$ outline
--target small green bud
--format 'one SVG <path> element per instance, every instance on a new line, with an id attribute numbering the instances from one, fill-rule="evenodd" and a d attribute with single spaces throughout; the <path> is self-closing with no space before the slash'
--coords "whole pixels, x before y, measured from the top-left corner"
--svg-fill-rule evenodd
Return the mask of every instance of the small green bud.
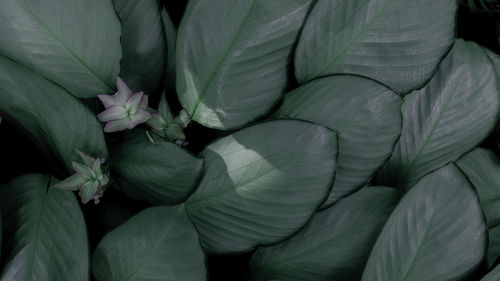
<path id="1" fill-rule="evenodd" d="M 106 186 L 109 182 L 109 177 L 107 168 L 105 166 L 105 162 L 104 158 L 94 158 L 78 150 L 76 150 L 83 163 L 76 162 L 72 162 L 73 169 L 76 173 L 53 186 L 56 188 L 68 190 L 79 190 L 79 194 L 81 198 L 82 203 L 86 203 L 93 199 L 96 205 L 102 196 Z"/>

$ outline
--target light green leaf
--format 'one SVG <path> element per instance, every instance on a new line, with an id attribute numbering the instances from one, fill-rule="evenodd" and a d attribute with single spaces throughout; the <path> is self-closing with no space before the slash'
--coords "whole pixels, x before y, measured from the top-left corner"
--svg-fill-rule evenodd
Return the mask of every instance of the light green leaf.
<path id="1" fill-rule="evenodd" d="M 3 269 L 0 280 L 5 281 L 89 281 L 89 254 L 85 222 L 78 204 L 72 192 L 56 189 L 51 186 L 57 181 L 49 176 L 38 174 L 31 174 L 22 176 L 11 181 L 0 188 L 0 207 L 3 214 L 10 214 L 3 217 L 4 235 L 4 256 L 7 261 Z"/>
<path id="2" fill-rule="evenodd" d="M 389 218 L 374 246 L 363 274 L 363 281 L 375 280 L 380 281 L 433 281 L 464 280 L 481 262 L 486 252 L 487 240 L 487 226 L 482 213 L 477 196 L 468 180 L 454 164 L 449 164 L 423 177 L 406 195 L 405 195 Z"/>
<path id="3" fill-rule="evenodd" d="M 307 225 L 297 234 L 291 238 L 277 245 L 259 248 L 250 261 L 250 265 L 253 275 L 263 280 L 277 278 L 290 281 L 294 280 L 299 281 L 332 281 L 346 281 L 359 280 L 371 249 L 390 214 L 401 197 L 401 192 L 394 189 L 382 187 L 371 187 L 363 189 L 339 202 L 333 206 L 314 215 Z"/>
<path id="4" fill-rule="evenodd" d="M 456 160 L 463 154 L 478 145 L 491 131 L 494 127 L 499 114 L 499 93 L 493 64 L 483 50 L 475 43 L 458 40 L 452 50 L 441 64 L 436 74 L 425 88 L 414 92 L 406 96 L 402 107 L 403 117 L 403 123 L 402 134 L 389 161 L 385 164 L 377 176 L 377 183 L 389 186 L 396 186 L 408 188 L 424 175 L 452 161 Z"/>
<path id="5" fill-rule="evenodd" d="M 147 94 L 154 94 L 158 91 L 163 82 L 166 60 L 166 41 L 161 14 L 161 4 L 159 0 L 113 0 L 116 11 L 121 21 L 122 27 L 121 45 L 123 50 L 123 57 L 120 63 L 120 76 L 134 91 L 143 91 Z"/>
<path id="6" fill-rule="evenodd" d="M 168 13 L 165 7 L 161 10 L 161 15 L 167 43 L 167 58 L 165 76 L 166 74 L 165 81 L 165 88 L 172 92 L 175 91 L 176 75 L 176 44 L 177 30 Z"/>
<path id="7" fill-rule="evenodd" d="M 400 93 L 405 93 L 423 86 L 432 76 L 442 58 L 450 48 L 455 38 L 455 28 L 457 0 L 441 0 L 437 1 L 421 0 L 318 0 L 307 20 L 300 37 L 294 61 L 296 77 L 301 84 L 318 77 L 338 73 L 350 73 L 366 76 L 383 83 Z"/>
<path id="8" fill-rule="evenodd" d="M 278 242 L 291 235 L 304 225 L 320 204 L 326 199 L 332 183 L 337 153 L 337 138 L 336 133 L 323 127 L 306 122 L 290 120 L 278 120 L 249 127 L 220 139 L 206 147 L 201 154 L 205 160 L 203 177 L 195 192 L 187 201 L 186 206 L 189 214 L 200 234 L 202 244 L 207 251 L 218 253 L 231 253 L 247 251 L 259 245 L 267 245 Z"/>
<path id="9" fill-rule="evenodd" d="M 131 218 L 126 222 L 106 235 L 97 246 L 92 259 L 92 271 L 98 281 L 130 281 L 163 280 L 184 280 L 195 281 L 207 279 L 205 256 L 201 248 L 198 235 L 186 213 L 184 205 L 170 206 L 152 207 L 143 211 Z"/>
<path id="10" fill-rule="evenodd" d="M 489 235 L 489 242 L 487 260 L 488 266 L 492 266 L 495 261 L 500 255 L 500 178 L 500 158 L 497 157 L 494 152 L 481 148 L 477 148 L 463 156 L 456 162 L 457 166 L 461 169 L 471 182 L 476 190 L 490 230 Z"/>
<path id="11" fill-rule="evenodd" d="M 165 204 L 169 205 L 181 202 L 186 199 L 195 187 L 201 172 L 203 161 L 193 156 L 175 144 L 158 139 L 154 144 L 150 142 L 143 130 L 139 130 L 133 132 L 121 143 L 113 146 L 112 158 L 110 160 L 111 169 L 116 179 L 120 184 L 122 190 L 135 199 L 140 199 L 147 200 L 154 204 Z"/>
<path id="12" fill-rule="evenodd" d="M 115 81 L 119 71 L 119 62 L 121 57 L 120 36 L 120 23 L 115 12 L 111 1 L 99 1 L 77 0 L 72 1 L 60 0 L 49 1 L 37 0 L 4 0 L 0 12 L 0 53 L 5 56 L 20 63 L 43 76 L 57 83 L 74 95 L 81 98 L 94 97 L 98 94 L 109 93 L 115 89 Z"/>
<path id="13" fill-rule="evenodd" d="M 79 101 L 59 86 L 43 78 L 24 67 L 0 55 L 0 110 L 13 117 L 42 143 L 47 145 L 54 154 L 64 163 L 69 171 L 73 172 L 71 161 L 81 161 L 75 148 L 91 156 L 96 156 L 100 153 L 106 158 L 107 152 L 101 125 L 96 119 L 94 114 Z"/>
<path id="14" fill-rule="evenodd" d="M 367 184 L 377 170 L 391 154 L 401 131 L 401 98 L 386 87 L 372 80 L 356 76 L 342 75 L 337 75 L 312 81 L 285 95 L 283 103 L 274 116 L 311 121 L 337 131 L 339 136 L 339 154 L 334 185 L 328 199 L 323 206 L 327 206 Z"/>
<path id="15" fill-rule="evenodd" d="M 176 52 L 177 74 L 177 92 L 181 103 L 193 120 L 205 126 L 220 129 L 230 129 L 241 126 L 267 113 L 280 98 L 287 85 L 291 51 L 312 0 L 235 0 L 219 0 L 216 5 L 212 0 L 191 0 L 188 5 L 179 29 Z"/>

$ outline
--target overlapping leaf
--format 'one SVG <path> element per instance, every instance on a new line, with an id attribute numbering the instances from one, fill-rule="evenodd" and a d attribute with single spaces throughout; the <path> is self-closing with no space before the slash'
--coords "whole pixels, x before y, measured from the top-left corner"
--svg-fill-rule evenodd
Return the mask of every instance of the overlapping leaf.
<path id="1" fill-rule="evenodd" d="M 329 205 L 367 184 L 376 171 L 390 155 L 401 131 L 401 98 L 386 87 L 372 80 L 356 76 L 342 75 L 338 75 L 314 80 L 287 94 L 282 105 L 274 116 L 307 120 L 320 124 L 337 131 L 339 135 L 339 154 L 334 185 L 325 205 Z"/>
<path id="2" fill-rule="evenodd" d="M 464 280 L 481 262 L 486 252 L 487 240 L 487 226 L 482 213 L 478 198 L 468 180 L 454 164 L 449 164 L 423 177 L 406 195 L 405 195 L 391 215 L 384 227 L 371 253 L 363 274 L 363 281 L 375 280 L 380 281 L 406 281 L 437 280 L 441 281 L 454 280 Z"/>
<path id="3" fill-rule="evenodd" d="M 215 3 L 210 0 L 193 0 L 189 2 L 179 29 L 177 45 L 177 91 L 181 103 L 194 120 L 206 126 L 221 129 L 228 129 L 238 127 L 263 115 L 278 101 L 287 85 L 291 51 L 312 0 L 272 0 L 220 0 Z"/>
<path id="4" fill-rule="evenodd" d="M 96 157 L 100 152 L 102 156 L 106 156 L 107 152 L 101 125 L 99 123 L 92 112 L 66 91 L 57 85 L 43 78 L 24 67 L 0 55 L 0 110 L 6 113 L 14 118 L 41 142 L 46 143 L 51 150 L 65 163 L 68 170 L 72 171 L 71 161 L 79 159 L 75 149 Z"/>
<path id="5" fill-rule="evenodd" d="M 120 23 L 115 12 L 111 1 L 99 1 L 77 0 L 73 1 L 59 0 L 50 1 L 36 0 L 3 0 L 0 12 L 0 53 L 5 56 L 20 63 L 43 76 L 59 84 L 77 97 L 94 97 L 98 94 L 111 92 L 115 89 L 114 82 L 119 71 L 119 62 L 121 57 L 120 36 Z"/>
<path id="6" fill-rule="evenodd" d="M 377 177 L 378 183 L 393 186 L 409 187 L 425 174 L 459 158 L 463 154 L 477 145 L 490 133 L 494 126 L 499 112 L 499 91 L 492 62 L 481 48 L 474 43 L 458 40 L 453 48 L 440 66 L 436 74 L 425 88 L 414 92 L 406 96 L 402 107 L 403 117 L 403 123 L 402 134 L 389 161 L 384 165 Z"/>
<path id="7" fill-rule="evenodd" d="M 488 224 L 489 230 L 489 241 L 487 259 L 488 265 L 491 266 L 500 255 L 500 167 L 500 159 L 496 156 L 494 152 L 481 148 L 476 148 L 459 159 L 456 163 L 459 168 L 464 172 L 475 188 L 478 194 L 480 202 Z"/>
<path id="8" fill-rule="evenodd" d="M 161 15 L 165 32 L 167 43 L 167 59 L 165 75 L 166 75 L 165 80 L 165 88 L 171 91 L 175 91 L 176 75 L 176 44 L 177 30 L 168 13 L 164 7 L 161 12 Z"/>
<path id="9" fill-rule="evenodd" d="M 145 210 L 136 215 L 106 235 L 98 245 L 93 255 L 92 270 L 95 277 L 99 281 L 180 280 L 188 280 L 193 281 L 206 280 L 207 276 L 205 261 L 205 256 L 200 245 L 198 235 L 186 213 L 184 205 L 170 206 L 153 207 Z"/>
<path id="10" fill-rule="evenodd" d="M 401 94 L 422 86 L 431 78 L 439 62 L 452 45 L 455 37 L 455 15 L 457 7 L 457 0 L 441 0 L 437 1 L 421 0 L 318 0 L 307 21 L 300 38 L 295 56 L 295 73 L 300 83 L 304 83 L 314 78 L 326 75 L 340 73 L 352 73 L 370 77 L 387 85 Z"/>
<path id="11" fill-rule="evenodd" d="M 193 156 L 174 143 L 158 140 L 155 144 L 151 143 L 143 130 L 139 130 L 131 134 L 121 143 L 114 146 L 111 160 L 111 166 L 113 173 L 120 184 L 122 190 L 133 198 L 147 200 L 154 204 L 174 204 L 183 201 L 194 189 L 201 172 L 203 161 Z"/>
<path id="12" fill-rule="evenodd" d="M 7 261 L 3 269 L 0 280 L 5 281 L 65 281 L 69 280 L 82 281 L 89 281 L 89 253 L 84 219 L 73 193 L 52 188 L 55 179 L 45 175 L 35 174 L 30 174 L 15 179 L 0 188 L 0 207 L 3 214 L 10 214 L 3 217 L 4 233 L 4 257 Z"/>
<path id="13" fill-rule="evenodd" d="M 265 245 L 277 242 L 292 234 L 305 224 L 309 218 L 326 197 L 332 184 L 337 152 L 337 137 L 335 133 L 323 127 L 300 121 L 288 120 L 278 120 L 264 123 L 247 128 L 221 139 L 207 146 L 201 154 L 205 158 L 204 175 L 198 187 L 186 204 L 188 212 L 200 234 L 202 244 L 208 252 L 229 253 L 247 251 L 258 245 Z"/>
<path id="14" fill-rule="evenodd" d="M 122 27 L 121 45 L 123 50 L 123 56 L 120 62 L 120 76 L 134 91 L 143 91 L 147 94 L 152 94 L 158 91 L 163 82 L 166 62 L 166 41 L 161 12 L 161 5 L 160 0 L 143 0 L 139 1 L 131 0 L 113 0 L 114 6 L 121 21 Z"/>
<path id="15" fill-rule="evenodd" d="M 490 272 L 479 281 L 495 281 L 500 280 L 500 265 L 498 265 Z"/>
<path id="16" fill-rule="evenodd" d="M 291 238 L 277 245 L 259 248 L 250 261 L 250 265 L 253 275 L 263 280 L 277 278 L 290 281 L 295 280 L 299 281 L 344 280 L 348 281 L 359 280 L 371 249 L 387 219 L 399 200 L 401 193 L 393 189 L 381 187 L 370 187 L 361 190 L 327 209 L 315 214 L 307 225 L 297 234 Z"/>

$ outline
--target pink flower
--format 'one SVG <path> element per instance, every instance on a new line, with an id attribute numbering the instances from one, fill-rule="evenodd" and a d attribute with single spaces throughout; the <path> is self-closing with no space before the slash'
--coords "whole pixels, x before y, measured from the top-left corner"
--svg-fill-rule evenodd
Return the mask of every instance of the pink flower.
<path id="1" fill-rule="evenodd" d="M 147 110 L 148 104 L 148 96 L 143 94 L 142 92 L 133 93 L 126 83 L 119 77 L 117 79 L 117 85 L 118 91 L 113 95 L 98 95 L 106 110 L 96 116 L 102 122 L 107 122 L 103 131 L 108 133 L 134 128 L 136 125 L 147 122 L 152 116 Z"/>

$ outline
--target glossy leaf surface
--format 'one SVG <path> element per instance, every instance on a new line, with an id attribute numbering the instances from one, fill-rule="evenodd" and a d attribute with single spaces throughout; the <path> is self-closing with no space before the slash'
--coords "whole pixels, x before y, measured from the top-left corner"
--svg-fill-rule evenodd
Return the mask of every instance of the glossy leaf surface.
<path id="1" fill-rule="evenodd" d="M 198 187 L 186 204 L 189 215 L 199 232 L 203 246 L 208 252 L 222 253 L 245 252 L 256 246 L 275 243 L 291 235 L 304 225 L 315 210 L 326 198 L 332 184 L 337 152 L 337 134 L 323 127 L 300 121 L 280 120 L 263 123 L 249 127 L 220 139 L 206 147 L 201 154 L 205 160 L 204 174 Z"/>
<path id="2" fill-rule="evenodd" d="M 207 276 L 205 261 L 205 256 L 200 246 L 198 235 L 190 220 L 186 214 L 184 204 L 175 206 L 164 206 L 152 207 L 143 211 L 131 218 L 126 222 L 106 235 L 98 245 L 93 255 L 92 268 L 93 273 L 98 281 L 133 281 L 160 280 L 164 281 L 175 280 L 190 280 L 197 281 L 206 280 Z"/>
<path id="3" fill-rule="evenodd" d="M 5 281 L 65 281 L 69 280 L 82 281 L 89 280 L 89 248 L 84 218 L 73 192 L 56 189 L 52 187 L 57 181 L 51 177 L 39 174 L 28 174 L 12 180 L 0 188 L 0 207 L 3 214 L 9 214 L 9 216 L 3 216 L 4 236 L 3 255 L 6 262 L 1 275 L 0 280 Z"/>
<path id="4" fill-rule="evenodd" d="M 166 204 L 168 205 L 178 203 L 186 199 L 195 187 L 201 172 L 203 161 L 193 156 L 174 143 L 168 142 L 158 139 L 154 144 L 150 142 L 143 130 L 137 130 L 137 132 L 133 132 L 121 143 L 113 146 L 113 151 L 111 160 L 111 168 L 121 188 L 125 193 L 133 198 L 147 200 L 154 204 Z"/>
<path id="5" fill-rule="evenodd" d="M 275 115 L 276 117 L 297 119 L 310 121 L 325 126 L 338 132 L 339 138 L 339 153 L 334 185 L 324 206 L 330 205 L 367 184 L 377 170 L 391 154 L 401 131 L 401 98 L 386 87 L 372 80 L 356 76 L 342 75 L 337 75 L 312 81 L 285 95 L 285 99 Z"/>
<path id="6" fill-rule="evenodd" d="M 487 247 L 487 226 L 477 197 L 471 185 L 463 173 L 453 164 L 449 164 L 424 177 L 404 196 L 387 221 L 371 253 L 362 277 L 363 281 L 377 280 L 382 281 L 417 281 L 424 280 L 433 281 L 464 280 L 481 263 Z"/>
<path id="7" fill-rule="evenodd" d="M 455 39 L 455 24 L 457 5 L 457 0 L 441 0 L 437 1 L 417 0 L 318 0 L 309 16 L 300 37 L 294 61 L 296 77 L 301 84 L 318 77 L 332 74 L 349 73 L 366 76 L 383 83 L 400 93 L 405 93 L 423 86 L 432 76 L 442 58 L 451 47 Z"/>
<path id="8" fill-rule="evenodd" d="M 493 64 L 482 48 L 474 43 L 457 40 L 452 50 L 441 64 L 436 74 L 425 88 L 414 92 L 406 96 L 402 107 L 403 119 L 402 134 L 389 161 L 382 168 L 377 179 L 379 184 L 408 188 L 424 175 L 452 161 L 456 160 L 463 154 L 478 145 L 493 129 L 497 120 L 500 106 L 499 99 L 499 90 Z"/>
<path id="9" fill-rule="evenodd" d="M 259 248 L 250 261 L 250 268 L 253 274 L 262 280 L 268 280 L 274 278 L 278 278 L 282 280 L 313 281 L 331 280 L 346 281 L 359 280 L 371 250 L 384 224 L 402 195 L 398 190 L 382 187 L 367 187 L 340 201 L 333 206 L 314 215 L 311 220 L 298 234 L 283 242 L 273 246 Z"/>
<path id="10" fill-rule="evenodd" d="M 80 160 L 75 148 L 96 158 L 100 152 L 103 157 L 107 157 L 107 152 L 101 125 L 97 120 L 94 114 L 79 101 L 62 88 L 52 82 L 45 79 L 26 68 L 0 55 L 0 110 L 11 116 L 46 146 L 61 159 L 69 171 L 74 171 L 70 162 Z"/>
<path id="11" fill-rule="evenodd" d="M 57 83 L 74 95 L 81 98 L 95 97 L 97 94 L 110 93 L 115 89 L 115 81 L 119 71 L 119 63 L 122 53 L 119 40 L 121 32 L 119 20 L 116 15 L 111 1 L 101 1 L 79 0 L 72 1 L 60 0 L 49 1 L 35 0 L 3 0 L 0 12 L 0 53 L 9 58 L 16 61 L 43 76 Z"/>
<path id="12" fill-rule="evenodd" d="M 267 113 L 283 94 L 288 81 L 291 51 L 312 0 L 250 0 L 220 0 L 215 3 L 210 0 L 191 0 L 188 5 L 179 29 L 177 45 L 177 92 L 181 104 L 196 122 L 208 127 L 220 129 L 230 129 L 241 126 Z"/>

